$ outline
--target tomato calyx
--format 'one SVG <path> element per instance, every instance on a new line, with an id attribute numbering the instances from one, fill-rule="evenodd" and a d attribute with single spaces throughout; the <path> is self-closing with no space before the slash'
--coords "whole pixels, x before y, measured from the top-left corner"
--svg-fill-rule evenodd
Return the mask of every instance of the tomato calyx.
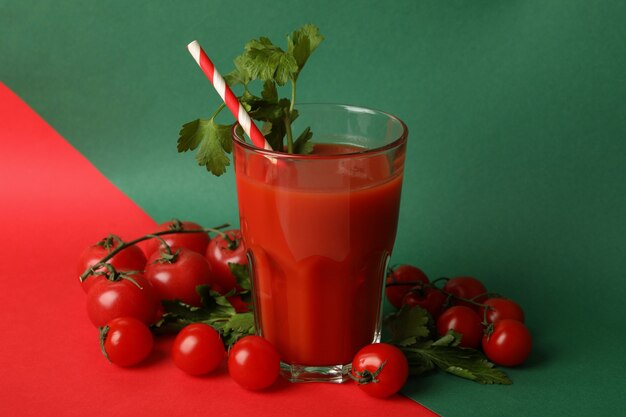
<path id="1" fill-rule="evenodd" d="M 179 232 L 185 230 L 183 224 L 179 219 L 175 218 L 171 220 L 171 224 L 168 227 L 169 230 Z"/>
<path id="2" fill-rule="evenodd" d="M 235 233 L 223 232 L 222 233 L 221 231 L 216 233 L 227 243 L 226 249 L 230 251 L 235 251 L 240 246 L 241 242 L 236 236 Z"/>
<path id="3" fill-rule="evenodd" d="M 486 337 L 488 341 L 489 340 L 494 331 L 494 323 L 487 323 L 483 333 Z M 491 306 L 487 306 L 487 307 L 492 308 Z M 485 319 L 485 324 L 486 322 L 486 318 Z M 486 316 L 486 312 L 485 315 Z"/>
<path id="4" fill-rule="evenodd" d="M 140 273 L 142 271 L 117 271 L 115 267 L 109 263 L 100 262 L 96 264 L 92 267 L 98 270 L 92 274 L 95 276 L 102 276 L 109 281 L 115 282 L 124 279 L 129 281 L 140 289 L 144 289 L 131 275 Z"/>
<path id="5" fill-rule="evenodd" d="M 228 234 L 225 234 L 225 239 L 228 243 L 228 247 L 227 245 L 228 250 L 234 251 L 235 250 L 239 247 L 240 244 L 239 239 L 235 238 L 236 239 L 231 238 Z"/>
<path id="6" fill-rule="evenodd" d="M 378 377 L 387 363 L 387 359 L 381 363 L 381 365 L 373 372 L 366 369 L 362 371 L 353 371 L 348 373 L 348 376 L 359 385 L 374 383 L 378 383 L 379 381 Z"/>
<path id="7" fill-rule="evenodd" d="M 118 235 L 112 234 L 110 234 L 95 244 L 102 247 L 106 249 L 109 253 L 113 250 L 118 246 L 122 245 L 124 243 L 122 239 Z"/>
<path id="8" fill-rule="evenodd" d="M 145 237 L 153 238 L 159 240 L 163 249 L 160 253 L 160 257 L 153 261 L 154 264 L 159 263 L 167 263 L 171 264 L 175 263 L 181 253 L 181 249 L 178 249 L 173 253 L 171 247 L 163 238 L 156 234 L 150 234 Z M 175 220 L 176 221 L 180 222 L 181 221 Z"/>

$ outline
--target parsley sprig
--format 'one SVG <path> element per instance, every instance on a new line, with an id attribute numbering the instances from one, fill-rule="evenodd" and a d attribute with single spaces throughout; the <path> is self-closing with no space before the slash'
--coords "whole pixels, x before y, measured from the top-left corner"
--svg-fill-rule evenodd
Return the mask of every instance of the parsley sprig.
<path id="1" fill-rule="evenodd" d="M 261 122 L 261 131 L 273 149 L 290 153 L 309 154 L 313 149 L 311 129 L 307 127 L 295 139 L 292 130 L 292 122 L 299 116 L 295 106 L 297 89 L 296 82 L 304 66 L 313 52 L 324 39 L 317 27 L 307 23 L 287 36 L 287 50 L 282 49 L 266 37 L 251 40 L 245 45 L 243 53 L 234 59 L 234 69 L 223 78 L 230 87 L 242 86 L 243 90 L 238 99 L 253 119 Z M 231 133 L 234 123 L 229 125 L 219 124 L 214 120 L 225 106 L 221 104 L 209 119 L 198 119 L 184 124 L 180 130 L 177 148 L 180 153 L 197 149 L 196 158 L 198 164 L 217 176 L 222 175 L 230 163 L 228 156 L 232 151 Z M 278 88 L 287 84 L 291 85 L 291 98 L 279 98 Z M 262 84 L 260 95 L 254 95 L 253 90 L 255 84 Z"/>

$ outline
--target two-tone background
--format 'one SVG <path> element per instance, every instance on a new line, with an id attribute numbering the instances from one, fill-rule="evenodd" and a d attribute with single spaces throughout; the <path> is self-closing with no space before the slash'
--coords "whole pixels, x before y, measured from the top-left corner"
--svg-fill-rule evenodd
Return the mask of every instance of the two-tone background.
<path id="1" fill-rule="evenodd" d="M 218 179 L 196 165 L 193 155 L 176 153 L 176 140 L 181 123 L 210 115 L 220 100 L 184 47 L 196 38 L 224 74 L 232 68 L 232 61 L 249 39 L 264 35 L 284 45 L 284 36 L 304 23 L 316 23 L 326 38 L 299 78 L 298 97 L 301 102 L 338 102 L 376 108 L 398 115 L 409 126 L 410 134 L 399 229 L 393 263 L 415 263 L 431 277 L 472 275 L 484 281 L 489 288 L 515 299 L 524 307 L 536 346 L 527 364 L 509 372 L 513 386 L 483 386 L 442 374 L 411 380 L 403 394 L 444 416 L 497 415 L 610 415 L 623 413 L 626 363 L 626 89 L 626 3 L 616 0 L 482 1 L 221 1 L 213 0 L 180 2 L 66 1 L 60 2 L 0 0 L 0 81 L 20 97 L 126 195 L 158 223 L 175 217 L 212 225 L 239 222 L 232 171 Z M 37 167 L 11 164 L 11 145 L 3 146 L 0 189 Z M 1 141 L 30 142 L 36 148 L 37 138 L 15 134 Z M 10 122 L 0 113 L 0 125 Z M 0 276 L 4 286 L 12 277 Z"/>

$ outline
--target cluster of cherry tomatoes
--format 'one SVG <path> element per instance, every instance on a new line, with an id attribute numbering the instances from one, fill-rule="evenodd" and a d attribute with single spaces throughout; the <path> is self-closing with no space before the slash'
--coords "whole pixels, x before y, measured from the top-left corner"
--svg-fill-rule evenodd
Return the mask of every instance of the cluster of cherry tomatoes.
<path id="1" fill-rule="evenodd" d="M 246 312 L 250 308 L 239 296 L 237 282 L 229 267 L 230 263 L 247 264 L 246 253 L 239 230 L 218 231 L 212 240 L 199 224 L 174 220 L 160 225 L 152 234 L 138 239 L 136 244 L 125 243 L 119 238 L 112 235 L 85 249 L 80 257 L 77 268 L 82 287 L 87 295 L 87 312 L 90 319 L 100 330 L 100 340 L 103 353 L 109 361 L 123 367 L 136 365 L 148 357 L 153 349 L 154 339 L 149 327 L 160 319 L 163 313 L 160 300 L 178 300 L 193 306 L 200 306 L 202 302 L 195 288 L 200 285 L 207 285 L 213 290 L 223 295 L 228 294 L 228 299 L 238 312 Z M 233 345 L 228 353 L 219 333 L 207 324 L 195 323 L 187 326 L 178 333 L 172 346 L 171 357 L 177 367 L 189 374 L 200 375 L 215 371 L 226 359 L 231 378 L 247 389 L 262 389 L 273 384 L 279 374 L 280 360 L 276 349 L 260 336 L 246 336 Z"/>
<path id="2" fill-rule="evenodd" d="M 475 278 L 462 276 L 449 279 L 440 279 L 446 282 L 441 289 L 436 285 L 438 280 L 432 283 L 423 271 L 412 265 L 400 265 L 393 269 L 387 278 L 386 296 L 389 302 L 398 308 L 404 305 L 421 307 L 429 313 L 440 337 L 452 330 L 461 335 L 460 346 L 475 349 L 481 348 L 490 361 L 503 366 L 515 366 L 524 362 L 530 354 L 532 343 L 531 335 L 524 322 L 524 313 L 521 307 L 514 301 L 495 294 L 489 293 L 482 282 Z"/>
<path id="3" fill-rule="evenodd" d="M 249 312 L 251 307 L 240 297 L 241 290 L 228 264 L 247 265 L 246 250 L 239 230 L 220 231 L 212 229 L 215 235 L 211 240 L 206 230 L 196 223 L 175 221 L 160 224 L 153 233 L 128 243 L 113 235 L 85 249 L 79 260 L 77 269 L 82 287 L 87 295 L 87 313 L 93 324 L 99 328 L 102 351 L 109 361 L 123 367 L 136 365 L 148 357 L 153 349 L 154 339 L 149 327 L 163 316 L 162 300 L 177 300 L 199 308 L 203 303 L 195 288 L 204 284 L 221 295 L 225 295 L 238 313 Z M 452 330 L 461 335 L 460 346 L 477 349 L 481 347 L 489 360 L 499 365 L 514 366 L 523 362 L 531 351 L 531 336 L 524 323 L 524 314 L 520 306 L 511 300 L 489 294 L 480 280 L 469 277 L 448 278 L 441 289 L 418 268 L 408 265 L 400 265 L 392 270 L 387 279 L 386 296 L 391 304 L 399 308 L 404 305 L 421 307 L 429 313 L 440 336 Z M 243 387 L 254 390 L 266 388 L 274 383 L 280 373 L 280 357 L 273 345 L 262 337 L 248 336 L 241 338 L 227 351 L 219 332 L 208 324 L 194 323 L 182 328 L 172 344 L 171 357 L 175 365 L 188 374 L 199 375 L 216 371 L 225 360 L 232 378 Z M 378 397 L 388 397 L 401 389 L 408 377 L 408 363 L 401 350 L 389 344 L 377 343 L 366 346 L 355 355 L 350 375 L 367 394 Z"/>

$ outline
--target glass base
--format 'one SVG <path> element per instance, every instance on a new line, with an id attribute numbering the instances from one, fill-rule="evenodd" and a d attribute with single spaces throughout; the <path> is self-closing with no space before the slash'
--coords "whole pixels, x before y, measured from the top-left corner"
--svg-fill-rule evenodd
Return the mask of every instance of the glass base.
<path id="1" fill-rule="evenodd" d="M 351 364 L 330 366 L 312 366 L 294 365 L 281 362 L 281 375 L 292 383 L 314 382 L 342 383 L 350 379 L 348 375 L 351 368 Z"/>

